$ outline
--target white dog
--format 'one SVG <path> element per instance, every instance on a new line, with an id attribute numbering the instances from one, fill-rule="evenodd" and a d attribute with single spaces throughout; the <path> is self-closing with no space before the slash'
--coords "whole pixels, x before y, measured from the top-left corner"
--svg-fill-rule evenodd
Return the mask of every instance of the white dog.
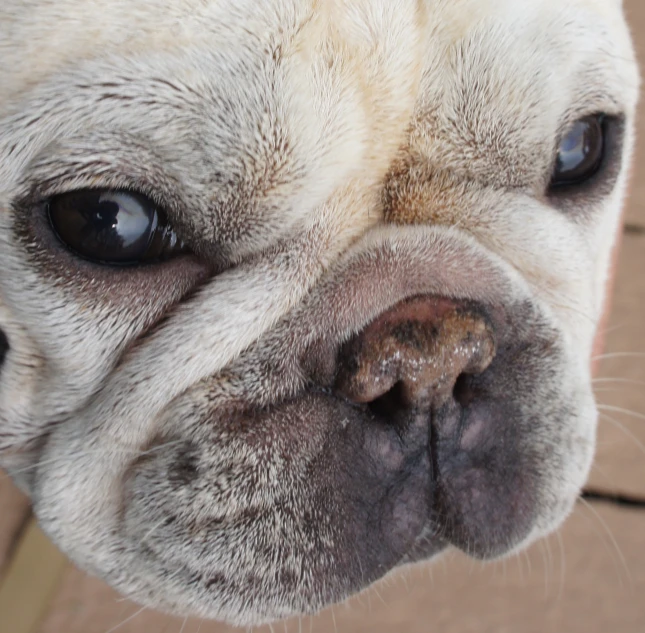
<path id="1" fill-rule="evenodd" d="M 102 577 L 129 597 L 161 609 L 251 624 L 315 610 L 356 592 L 398 565 L 430 558 L 451 545 L 483 559 L 515 551 L 556 528 L 569 513 L 591 466 L 597 415 L 590 382 L 590 357 L 628 170 L 639 76 L 618 0 L 2 0 L 0 24 L 0 463 L 30 495 L 42 527 L 78 565 Z"/>

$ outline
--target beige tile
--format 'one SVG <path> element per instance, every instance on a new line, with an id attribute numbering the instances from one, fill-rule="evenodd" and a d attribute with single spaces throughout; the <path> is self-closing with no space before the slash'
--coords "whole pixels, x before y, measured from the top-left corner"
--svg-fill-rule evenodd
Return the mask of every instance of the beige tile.
<path id="1" fill-rule="evenodd" d="M 29 501 L 13 484 L 4 471 L 0 470 L 0 580 L 6 565 L 7 558 L 13 550 L 17 536 L 21 530 L 29 513 Z"/>
<path id="2" fill-rule="evenodd" d="M 637 492 L 645 497 L 645 236 L 626 235 L 623 242 L 614 297 L 613 314 L 608 326 L 605 355 L 596 384 L 596 391 L 601 410 L 597 457 L 591 481 L 594 486 Z"/>
<path id="3" fill-rule="evenodd" d="M 53 595 L 57 593 L 58 584 L 67 564 L 65 557 L 55 548 L 34 521 L 30 521 L 21 540 L 19 545 L 7 566 L 4 582 L 0 585 L 0 633 L 32 633 L 47 611 Z"/>

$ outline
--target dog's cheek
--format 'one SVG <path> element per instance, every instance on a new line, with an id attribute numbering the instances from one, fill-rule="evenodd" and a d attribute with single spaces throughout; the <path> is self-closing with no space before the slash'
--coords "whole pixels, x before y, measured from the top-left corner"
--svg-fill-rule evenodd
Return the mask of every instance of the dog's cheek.
<path id="1" fill-rule="evenodd" d="M 342 403 L 317 395 L 311 395 L 262 411 L 214 409 L 202 420 L 155 439 L 148 451 L 129 468 L 123 477 L 123 533 L 143 560 L 157 559 L 169 570 L 187 569 L 202 580 L 195 587 L 195 597 L 209 608 L 233 609 L 232 598 L 248 592 L 247 608 L 262 618 L 283 617 L 342 599 L 376 579 L 398 562 L 411 546 L 427 518 L 431 471 L 426 451 L 404 449 L 394 428 L 373 428 Z M 178 409 L 168 416 L 176 420 Z"/>

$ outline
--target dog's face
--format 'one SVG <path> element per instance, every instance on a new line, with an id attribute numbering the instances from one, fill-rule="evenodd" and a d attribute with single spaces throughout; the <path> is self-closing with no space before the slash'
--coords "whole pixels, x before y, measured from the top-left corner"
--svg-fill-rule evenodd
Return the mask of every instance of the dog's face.
<path id="1" fill-rule="evenodd" d="M 451 544 L 480 559 L 512 552 L 556 528 L 570 510 L 590 468 L 597 415 L 590 384 L 590 356 L 624 192 L 638 79 L 619 0 L 361 0 L 343 1 L 115 0 L 4 0 L 0 19 L 0 461 L 31 496 L 41 525 L 76 562 L 147 605 L 249 624 L 319 608 L 359 590 L 398 565 L 430 558 Z"/>

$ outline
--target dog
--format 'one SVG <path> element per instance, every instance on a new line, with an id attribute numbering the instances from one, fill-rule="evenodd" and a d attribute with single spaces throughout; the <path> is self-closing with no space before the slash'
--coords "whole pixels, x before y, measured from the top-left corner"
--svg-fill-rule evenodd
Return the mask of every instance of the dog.
<path id="1" fill-rule="evenodd" d="M 316 610 L 348 597 L 400 566 L 431 560 L 451 546 L 482 560 L 512 554 L 556 529 L 571 511 L 593 461 L 597 412 L 591 388 L 590 362 L 626 187 L 639 78 L 620 0 L 235 0 L 100 0 L 4 0 L 0 13 L 0 464 L 29 495 L 42 528 L 75 563 L 146 606 L 249 626 Z"/>

